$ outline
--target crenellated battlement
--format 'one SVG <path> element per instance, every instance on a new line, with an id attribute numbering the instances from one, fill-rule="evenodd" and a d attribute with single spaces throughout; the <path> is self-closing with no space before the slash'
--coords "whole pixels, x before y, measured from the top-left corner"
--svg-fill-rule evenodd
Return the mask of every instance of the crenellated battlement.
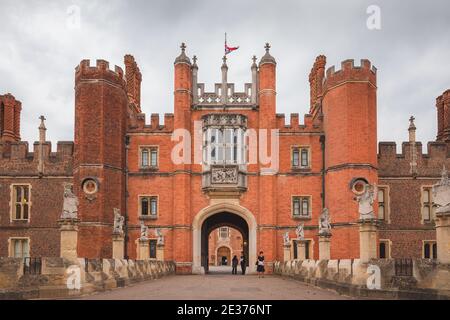
<path id="1" fill-rule="evenodd" d="M 423 153 L 423 147 L 421 142 L 403 142 L 401 146 L 401 153 L 397 153 L 397 144 L 394 142 L 379 142 L 378 161 L 380 176 L 406 176 L 411 175 L 411 166 L 414 161 L 417 163 L 417 175 L 421 176 L 438 176 L 443 165 L 450 166 L 450 153 L 449 155 L 447 144 L 442 142 L 428 142 L 427 146 L 428 150 L 428 153 Z M 413 156 L 415 152 L 415 159 Z"/>
<path id="2" fill-rule="evenodd" d="M 38 163 L 42 160 L 43 166 L 43 176 L 48 175 L 53 175 L 72 176 L 72 172 L 74 149 L 74 142 L 62 141 L 57 142 L 57 151 L 52 153 L 52 144 L 48 141 L 42 144 L 42 153 L 39 151 L 41 146 L 38 141 L 33 143 L 33 151 L 29 152 L 29 143 L 25 141 L 19 141 L 21 142 L 3 143 L 0 142 L 0 176 L 17 175 L 39 175 Z"/>
<path id="3" fill-rule="evenodd" d="M 315 132 L 321 131 L 321 126 L 315 124 L 313 120 L 313 116 L 310 114 L 304 114 L 303 124 L 300 123 L 299 118 L 299 113 L 292 113 L 290 116 L 290 123 L 288 124 L 286 123 L 285 114 L 276 113 L 277 128 L 282 132 L 309 132 L 313 131 Z"/>
<path id="4" fill-rule="evenodd" d="M 21 142 L 3 143 L 0 142 L 0 160 L 16 160 L 37 161 L 39 156 L 40 143 L 36 141 L 33 144 L 33 151 L 29 152 L 29 143 L 26 141 L 19 141 Z M 59 161 L 65 161 L 68 159 L 73 157 L 74 143 L 70 141 L 57 141 L 57 151 L 52 153 L 52 145 L 50 141 L 48 141 L 42 144 L 43 150 L 43 159 L 52 159 L 52 162 Z"/>
<path id="5" fill-rule="evenodd" d="M 141 113 L 136 115 L 136 125 L 129 128 L 129 131 L 136 132 L 159 132 L 163 133 L 172 132 L 174 129 L 174 114 L 170 113 L 164 114 L 164 124 L 160 123 L 160 118 L 159 114 L 155 113 L 151 114 L 150 125 L 146 124 L 146 113 Z"/>
<path id="6" fill-rule="evenodd" d="M 117 84 L 121 86 L 126 90 L 126 82 L 124 77 L 124 73 L 122 68 L 116 65 L 113 72 L 109 67 L 109 62 L 101 59 L 97 60 L 95 66 L 90 66 L 90 60 L 86 59 L 81 61 L 79 65 L 75 69 L 75 79 L 76 83 L 81 80 L 103 79 Z"/>
<path id="7" fill-rule="evenodd" d="M 376 87 L 376 80 L 377 70 L 375 66 L 372 66 L 370 61 L 366 59 L 362 59 L 360 66 L 355 66 L 353 59 L 349 59 L 341 62 L 341 69 L 336 71 L 334 66 L 329 67 L 326 72 L 326 76 L 324 84 L 324 90 L 326 91 L 344 82 L 349 81 L 367 81 L 371 83 Z"/>

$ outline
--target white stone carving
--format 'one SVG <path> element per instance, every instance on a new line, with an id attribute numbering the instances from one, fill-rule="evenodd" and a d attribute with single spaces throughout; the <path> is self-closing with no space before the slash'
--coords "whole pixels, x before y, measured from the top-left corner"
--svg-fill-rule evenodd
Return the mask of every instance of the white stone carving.
<path id="1" fill-rule="evenodd" d="M 373 207 L 373 203 L 376 198 L 377 190 L 377 189 L 376 185 L 374 185 L 366 184 L 364 187 L 364 191 L 361 195 L 357 195 L 354 199 L 358 202 L 359 206 L 358 212 L 359 211 L 360 220 L 375 219 L 375 216 Z"/>
<path id="2" fill-rule="evenodd" d="M 432 191 L 433 197 L 433 201 L 436 207 L 436 214 L 445 213 L 450 213 L 450 180 L 448 176 L 448 173 L 444 165 L 441 179 L 438 183 L 433 186 Z"/>
<path id="3" fill-rule="evenodd" d="M 211 179 L 213 184 L 230 184 L 237 183 L 238 176 L 236 167 L 231 168 L 213 167 L 211 171 Z"/>
<path id="4" fill-rule="evenodd" d="M 326 208 L 324 208 L 319 218 L 319 235 L 322 236 L 327 236 L 331 235 L 331 219 L 329 214 L 329 210 Z"/>
<path id="5" fill-rule="evenodd" d="M 304 240 L 304 224 L 302 223 L 297 226 L 296 231 L 297 239 L 302 240 Z"/>
<path id="6" fill-rule="evenodd" d="M 140 236 L 140 240 L 144 241 L 148 240 L 148 227 L 143 223 L 145 222 L 141 222 L 140 228 L 141 226 Z"/>
<path id="7" fill-rule="evenodd" d="M 284 246 L 290 246 L 290 242 L 289 233 L 290 232 L 286 231 L 283 236 Z"/>
<path id="8" fill-rule="evenodd" d="M 71 184 L 66 184 L 64 187 L 64 194 L 63 211 L 61 215 L 61 219 L 77 219 L 79 202 L 77 196 L 73 193 Z"/>
<path id="9" fill-rule="evenodd" d="M 120 213 L 120 209 L 114 208 L 114 219 L 113 234 L 116 234 L 123 235 L 124 231 L 123 229 L 124 223 L 124 218 Z"/>
<path id="10" fill-rule="evenodd" d="M 160 246 L 164 245 L 164 237 L 160 228 L 158 228 L 155 230 L 155 234 L 157 238 L 157 245 L 161 245 Z"/>

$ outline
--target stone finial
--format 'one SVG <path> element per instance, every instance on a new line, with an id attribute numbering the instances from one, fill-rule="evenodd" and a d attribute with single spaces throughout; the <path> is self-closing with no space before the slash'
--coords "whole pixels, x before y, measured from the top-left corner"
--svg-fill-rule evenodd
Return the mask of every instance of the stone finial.
<path id="1" fill-rule="evenodd" d="M 42 115 L 38 118 L 41 120 L 40 126 L 38 127 L 39 131 L 39 142 L 41 143 L 45 143 L 46 139 L 46 130 L 47 130 L 45 126 L 45 122 L 46 118 Z"/>
<path id="2" fill-rule="evenodd" d="M 193 57 L 193 63 L 192 67 L 194 68 L 198 68 L 196 61 L 197 63 L 197 57 L 195 54 Z"/>
<path id="3" fill-rule="evenodd" d="M 414 121 L 415 121 L 415 117 L 413 116 L 411 116 L 409 120 L 410 121 L 410 125 L 408 129 L 408 130 L 412 131 L 410 130 L 416 130 L 416 127 Z"/>
<path id="4" fill-rule="evenodd" d="M 228 68 L 227 63 L 226 64 L 227 58 L 225 54 L 222 59 L 223 61 L 222 68 Z"/>
<path id="5" fill-rule="evenodd" d="M 182 63 L 186 63 L 190 65 L 191 63 L 189 57 L 185 54 L 186 46 L 184 42 L 183 42 L 180 47 L 181 49 L 181 53 L 175 60 L 174 64 Z"/>
<path id="6" fill-rule="evenodd" d="M 252 64 L 252 69 L 258 68 L 257 67 L 257 63 L 256 65 L 257 58 L 255 54 L 252 58 L 253 63 Z"/>
<path id="7" fill-rule="evenodd" d="M 264 56 L 261 58 L 260 65 L 267 63 L 271 63 L 275 65 L 276 65 L 276 61 L 275 61 L 274 57 L 271 56 L 269 52 L 271 47 L 269 43 L 266 43 L 265 48 L 266 52 Z"/>

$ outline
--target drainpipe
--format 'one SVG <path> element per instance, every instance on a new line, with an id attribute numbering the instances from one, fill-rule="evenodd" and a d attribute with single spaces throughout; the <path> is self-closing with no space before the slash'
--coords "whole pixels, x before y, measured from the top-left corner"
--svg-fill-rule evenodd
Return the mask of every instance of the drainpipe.
<path id="1" fill-rule="evenodd" d="M 124 208 L 125 212 L 124 223 L 124 258 L 128 260 L 128 244 L 129 240 L 128 229 L 128 222 L 129 218 L 128 211 L 128 199 L 129 195 L 128 190 L 128 158 L 129 146 L 130 138 L 127 134 L 127 136 L 125 136 L 125 201 Z"/>
<path id="2" fill-rule="evenodd" d="M 323 136 L 320 136 L 320 140 L 322 153 L 322 208 L 325 208 L 325 185 L 325 176 L 326 172 L 325 167 L 325 135 L 321 135 Z"/>

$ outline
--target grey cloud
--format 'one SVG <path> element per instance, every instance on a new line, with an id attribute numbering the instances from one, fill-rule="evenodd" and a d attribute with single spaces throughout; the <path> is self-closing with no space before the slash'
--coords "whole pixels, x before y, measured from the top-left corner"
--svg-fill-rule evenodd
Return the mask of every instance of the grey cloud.
<path id="1" fill-rule="evenodd" d="M 220 78 L 220 68 L 223 51 L 223 34 L 227 31 L 230 44 L 240 46 L 239 50 L 229 56 L 229 80 L 235 82 L 238 88 L 250 80 L 251 57 L 254 53 L 259 57 L 264 53 L 263 44 L 268 41 L 277 60 L 278 93 L 277 112 L 289 114 L 294 112 L 302 114 L 308 112 L 309 92 L 308 75 L 314 58 L 319 54 L 327 54 L 329 67 L 351 57 L 358 61 L 362 58 L 369 58 L 379 70 L 378 113 L 378 139 L 401 142 L 407 138 L 408 117 L 413 114 L 417 117 L 418 139 L 425 141 L 434 140 L 436 128 L 435 97 L 450 87 L 450 45 L 448 12 L 450 7 L 449 1 L 247 1 L 118 1 L 22 1 L 2 0 L 0 4 L 2 25 L 0 29 L 0 92 L 11 92 L 23 102 L 23 140 L 34 141 L 37 137 L 38 115 L 45 114 L 48 119 L 48 136 L 52 141 L 73 139 L 74 90 L 74 67 L 84 58 L 109 60 L 111 64 L 122 65 L 123 54 L 134 53 L 143 74 L 142 98 L 144 110 L 147 114 L 173 112 L 173 62 L 182 41 L 187 42 L 189 55 L 197 54 L 199 61 L 199 80 L 211 88 Z M 382 30 L 372 32 L 366 28 L 367 7 L 374 4 L 381 8 Z M 81 8 L 81 30 L 70 30 L 66 28 L 67 7 L 74 4 Z"/>

